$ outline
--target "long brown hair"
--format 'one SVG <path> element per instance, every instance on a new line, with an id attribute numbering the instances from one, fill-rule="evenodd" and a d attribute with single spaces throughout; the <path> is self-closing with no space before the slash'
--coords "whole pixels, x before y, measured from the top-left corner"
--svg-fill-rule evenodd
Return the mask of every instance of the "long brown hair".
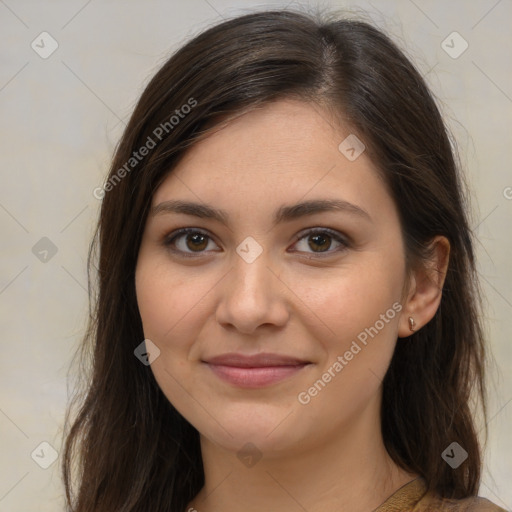
<path id="1" fill-rule="evenodd" d="M 134 357 L 134 350 L 144 338 L 136 297 L 134 275 L 141 238 L 153 193 L 186 152 L 221 121 L 280 98 L 295 98 L 325 106 L 363 140 L 395 200 L 400 216 L 409 268 L 426 263 L 428 244 L 437 234 L 448 238 L 452 249 L 440 307 L 432 320 L 406 340 L 399 340 L 383 384 L 382 429 L 386 449 L 399 466 L 424 477 L 430 489 L 443 497 L 460 498 L 476 494 L 480 482 L 481 453 L 471 406 L 474 395 L 479 399 L 485 419 L 484 354 L 480 297 L 464 182 L 439 110 L 421 75 L 388 37 L 369 23 L 328 15 L 282 10 L 247 14 L 223 22 L 199 34 L 168 59 L 146 87 L 116 149 L 107 182 L 101 192 L 103 198 L 97 231 L 88 262 L 97 282 L 90 275 L 91 311 L 89 328 L 79 355 L 85 378 L 67 412 L 65 447 L 62 466 L 69 510 L 78 512 L 157 511 L 181 512 L 205 483 L 197 430 L 173 408 L 158 386 L 150 369 Z M 455 470 L 441 458 L 442 452 L 455 440 L 469 453 L 468 459 Z M 141 158 L 143 145 L 150 150 Z"/>

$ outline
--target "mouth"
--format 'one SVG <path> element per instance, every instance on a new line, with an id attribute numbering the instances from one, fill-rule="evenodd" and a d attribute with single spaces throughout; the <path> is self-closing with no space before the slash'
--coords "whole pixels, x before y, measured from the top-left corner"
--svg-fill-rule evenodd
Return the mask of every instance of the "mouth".
<path id="1" fill-rule="evenodd" d="M 248 356 L 241 354 L 230 353 L 232 354 L 225 354 L 211 358 L 203 362 L 212 370 L 214 374 L 222 380 L 238 387 L 247 388 L 258 388 L 268 386 L 276 383 L 295 375 L 308 366 L 312 364 L 311 362 L 284 355 L 264 353 Z"/>

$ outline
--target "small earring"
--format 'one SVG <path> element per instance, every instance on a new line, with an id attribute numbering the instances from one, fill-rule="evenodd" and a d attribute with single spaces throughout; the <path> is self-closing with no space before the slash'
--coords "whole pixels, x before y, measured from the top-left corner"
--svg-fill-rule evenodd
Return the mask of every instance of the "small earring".
<path id="1" fill-rule="evenodd" d="M 413 318 L 411 317 L 409 317 L 409 326 L 411 331 L 414 332 L 415 330 L 415 323 Z"/>

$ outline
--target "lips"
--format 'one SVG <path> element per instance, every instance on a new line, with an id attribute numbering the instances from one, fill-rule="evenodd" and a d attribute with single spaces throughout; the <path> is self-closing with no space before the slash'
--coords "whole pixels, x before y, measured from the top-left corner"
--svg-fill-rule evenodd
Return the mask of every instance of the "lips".
<path id="1" fill-rule="evenodd" d="M 310 362 L 294 357 L 283 355 L 267 353 L 263 353 L 252 355 L 247 355 L 231 353 L 213 357 L 203 362 L 221 379 L 235 386 L 246 388 L 257 388 L 267 386 L 278 382 L 294 375 L 310 364 Z"/>
<path id="2" fill-rule="evenodd" d="M 246 355 L 234 353 L 229 353 L 210 358 L 206 362 L 210 364 L 236 367 L 247 368 L 269 367 L 276 366 L 293 366 L 306 364 L 309 362 L 293 357 L 283 355 L 268 353 L 263 353 L 252 355 Z"/>

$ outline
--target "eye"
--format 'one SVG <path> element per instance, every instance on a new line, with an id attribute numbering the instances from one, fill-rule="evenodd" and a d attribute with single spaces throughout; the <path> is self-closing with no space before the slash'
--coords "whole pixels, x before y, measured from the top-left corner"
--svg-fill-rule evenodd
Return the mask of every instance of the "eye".
<path id="1" fill-rule="evenodd" d="M 329 255 L 336 252 L 340 252 L 348 247 L 349 243 L 345 240 L 343 236 L 337 232 L 327 228 L 314 228 L 298 235 L 298 239 L 295 246 L 300 246 L 302 241 L 302 250 L 299 252 L 307 252 L 308 247 L 313 253 L 320 254 L 328 253 L 326 254 Z M 333 250 L 329 250 L 332 246 L 334 241 L 339 246 Z"/>
<path id="2" fill-rule="evenodd" d="M 329 255 L 336 252 L 340 252 L 348 247 L 349 243 L 345 240 L 343 236 L 337 232 L 328 228 L 313 228 L 298 234 L 294 246 L 300 245 L 303 242 L 303 247 L 297 252 L 306 252 L 322 255 L 324 254 Z M 174 252 L 187 257 L 201 254 L 207 251 L 210 241 L 216 245 L 210 236 L 205 232 L 196 228 L 183 228 L 174 232 L 164 239 L 164 245 Z M 338 245 L 336 249 L 330 250 L 334 242 Z M 308 247 L 311 251 L 307 251 Z"/>
<path id="3" fill-rule="evenodd" d="M 174 252 L 183 254 L 187 256 L 192 255 L 195 253 L 201 254 L 208 246 L 208 241 L 213 241 L 210 236 L 202 231 L 195 228 L 182 228 L 172 234 L 164 240 L 164 245 L 169 248 Z"/>

